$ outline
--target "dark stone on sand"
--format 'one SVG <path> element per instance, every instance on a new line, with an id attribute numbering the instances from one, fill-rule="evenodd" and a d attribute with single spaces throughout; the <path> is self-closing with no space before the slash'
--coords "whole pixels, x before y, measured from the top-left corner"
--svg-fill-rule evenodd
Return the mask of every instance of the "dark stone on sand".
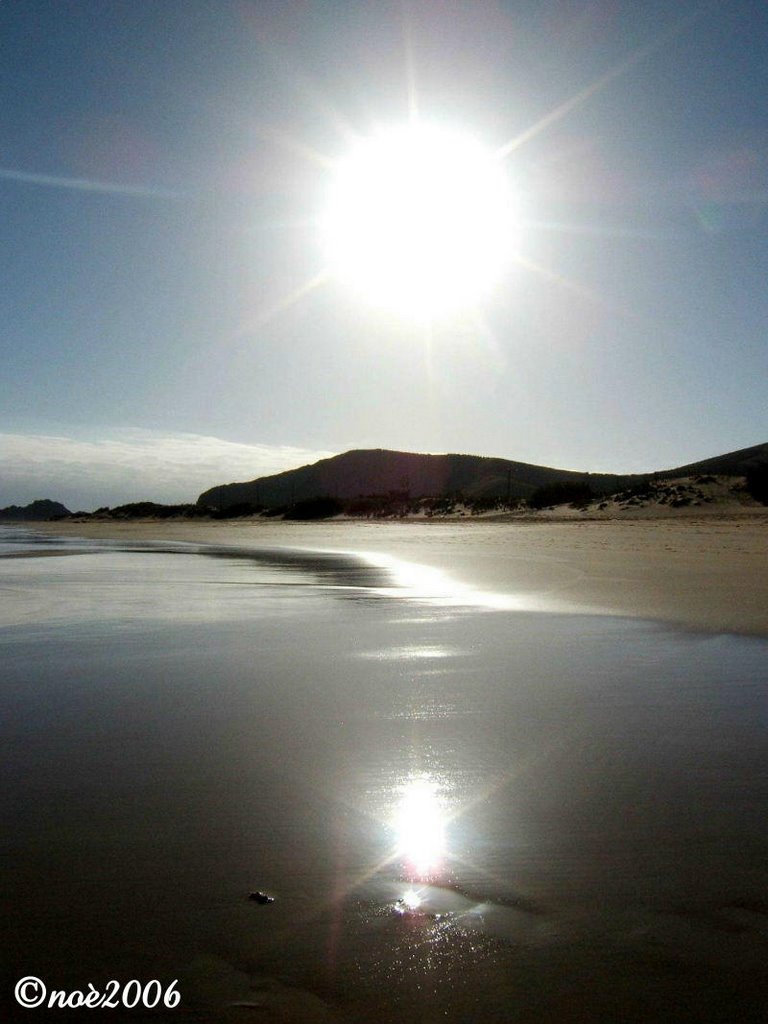
<path id="1" fill-rule="evenodd" d="M 249 893 L 248 899 L 263 905 L 274 903 L 274 897 L 271 896 L 261 891 L 255 891 Z"/>

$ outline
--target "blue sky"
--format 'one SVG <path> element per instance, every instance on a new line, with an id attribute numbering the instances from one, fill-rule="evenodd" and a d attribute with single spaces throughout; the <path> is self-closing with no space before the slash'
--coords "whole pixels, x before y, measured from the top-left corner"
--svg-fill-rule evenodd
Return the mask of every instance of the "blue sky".
<path id="1" fill-rule="evenodd" d="M 583 470 L 631 471 L 663 468 L 768 440 L 766 325 L 768 321 L 768 7 L 761 3 L 620 2 L 399 2 L 127 0 L 4 0 L 0 5 L 0 173 L 2 374 L 0 378 L 0 505 L 47 496 L 84 508 L 134 499 L 191 500 L 208 485 L 253 477 L 354 447 L 470 452 Z M 423 325 L 366 305 L 338 281 L 303 290 L 324 267 L 317 225 L 329 184 L 325 160 L 343 157 L 351 138 L 407 118 L 409 66 L 421 116 L 499 147 L 526 136 L 504 161 L 524 213 L 519 258 L 478 310 L 437 321 L 427 345 Z"/>

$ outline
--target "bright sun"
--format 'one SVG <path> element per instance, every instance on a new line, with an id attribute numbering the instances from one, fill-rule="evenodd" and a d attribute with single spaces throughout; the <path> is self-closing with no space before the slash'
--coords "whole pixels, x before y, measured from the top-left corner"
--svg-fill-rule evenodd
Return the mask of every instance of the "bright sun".
<path id="1" fill-rule="evenodd" d="M 517 221 L 502 164 L 489 152 L 469 137 L 436 128 L 417 126 L 388 130 L 360 142 L 350 155 L 336 166 L 323 227 L 326 255 L 334 275 L 368 301 L 383 308 L 410 315 L 439 316 L 465 308 L 481 298 L 496 283 L 514 247 Z"/>

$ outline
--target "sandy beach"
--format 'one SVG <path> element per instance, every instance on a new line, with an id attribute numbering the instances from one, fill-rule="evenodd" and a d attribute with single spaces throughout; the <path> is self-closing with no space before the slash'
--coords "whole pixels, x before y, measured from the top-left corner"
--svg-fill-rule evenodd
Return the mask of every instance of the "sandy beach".
<path id="1" fill-rule="evenodd" d="M 705 631 L 768 635 L 768 510 L 729 516 L 695 516 L 571 522 L 505 522 L 484 520 L 378 521 L 335 520 L 312 524 L 252 520 L 235 523 L 140 522 L 136 523 L 48 523 L 40 528 L 56 533 L 107 539 L 174 540 L 215 544 L 298 548 L 368 554 L 375 558 L 392 558 L 442 573 L 462 586 L 518 600 L 520 609 L 587 612 L 654 619 Z"/>
<path id="2" fill-rule="evenodd" d="M 1 809 L 15 820 L 14 842 L 6 849 L 4 944 L 12 979 L 33 975 L 62 990 L 132 978 L 177 981 L 187 1019 L 230 1020 L 252 1011 L 268 1021 L 408 1022 L 486 1020 L 714 1024 L 764 1020 L 766 892 L 764 725 L 766 602 L 764 515 L 610 522 L 410 521 L 66 523 L 5 533 L 4 701 L 10 710 L 1 737 L 14 772 Z M 247 897 L 257 889 L 275 900 L 263 907 Z"/>

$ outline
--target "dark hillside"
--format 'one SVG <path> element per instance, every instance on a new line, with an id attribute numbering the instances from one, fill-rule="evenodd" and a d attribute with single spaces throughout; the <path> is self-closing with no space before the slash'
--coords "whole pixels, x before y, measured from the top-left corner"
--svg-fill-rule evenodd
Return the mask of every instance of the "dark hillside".
<path id="1" fill-rule="evenodd" d="M 70 511 L 61 503 L 47 499 L 38 499 L 25 506 L 12 505 L 0 510 L 0 520 L 13 521 L 45 521 L 55 518 L 71 515 Z"/>
<path id="2" fill-rule="evenodd" d="M 680 467 L 644 474 L 592 474 L 475 455 L 447 454 L 441 455 L 410 453 L 382 449 L 354 450 L 306 466 L 246 482 L 217 485 L 201 494 L 197 502 L 200 506 L 223 509 L 244 503 L 272 508 L 321 497 L 347 500 L 374 495 L 401 495 L 410 499 L 464 496 L 469 499 L 526 499 L 541 488 L 559 484 L 583 485 L 596 495 L 616 492 L 655 477 L 679 477 L 700 474 L 743 476 L 752 469 L 768 463 L 768 444 L 763 444 Z"/>
<path id="3" fill-rule="evenodd" d="M 666 477 L 687 476 L 698 474 L 710 474 L 728 476 L 744 476 L 751 470 L 758 466 L 768 464 L 768 443 L 766 443 L 718 456 L 671 470 L 664 471 L 655 475 Z"/>
<path id="4" fill-rule="evenodd" d="M 431 455 L 377 449 L 351 451 L 307 466 L 251 481 L 217 486 L 199 495 L 198 504 L 221 509 L 245 501 L 267 506 L 288 505 L 319 496 L 347 499 L 370 495 L 404 494 L 412 498 L 464 495 L 469 498 L 526 498 L 543 485 L 558 482 L 588 483 L 595 493 L 619 489 L 635 478 L 604 474 L 581 473 L 474 455 Z"/>

